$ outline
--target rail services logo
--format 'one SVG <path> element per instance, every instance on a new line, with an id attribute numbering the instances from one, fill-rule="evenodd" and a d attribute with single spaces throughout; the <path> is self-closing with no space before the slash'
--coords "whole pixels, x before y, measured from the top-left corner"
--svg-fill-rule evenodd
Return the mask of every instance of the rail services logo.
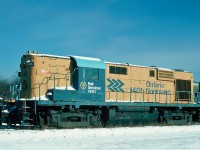
<path id="1" fill-rule="evenodd" d="M 110 91 L 115 92 L 124 92 L 123 88 L 121 87 L 125 84 L 119 79 L 115 80 L 116 79 L 108 79 L 106 80 L 110 83 L 107 87 Z"/>
<path id="2" fill-rule="evenodd" d="M 87 83 L 83 81 L 79 83 L 81 84 L 80 85 L 81 89 L 85 90 L 87 86 Z"/>

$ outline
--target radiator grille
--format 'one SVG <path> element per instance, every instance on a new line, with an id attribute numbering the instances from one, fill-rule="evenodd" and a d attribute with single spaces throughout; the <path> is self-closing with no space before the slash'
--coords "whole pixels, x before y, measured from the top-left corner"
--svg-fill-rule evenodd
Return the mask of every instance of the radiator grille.
<path id="1" fill-rule="evenodd" d="M 161 80 L 171 80 L 169 81 L 174 80 L 174 75 L 173 71 L 159 70 L 158 71 L 158 79 Z"/>

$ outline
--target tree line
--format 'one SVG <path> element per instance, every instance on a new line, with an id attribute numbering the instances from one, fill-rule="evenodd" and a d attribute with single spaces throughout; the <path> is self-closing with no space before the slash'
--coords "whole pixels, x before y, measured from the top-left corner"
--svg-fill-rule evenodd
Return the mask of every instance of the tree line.
<path id="1" fill-rule="evenodd" d="M 10 78 L 12 79 L 8 79 L 4 78 L 1 74 L 0 77 L 0 98 L 7 99 L 9 99 L 11 96 L 10 86 L 13 85 L 15 85 L 19 83 L 19 80 L 17 76 L 15 75 Z"/>

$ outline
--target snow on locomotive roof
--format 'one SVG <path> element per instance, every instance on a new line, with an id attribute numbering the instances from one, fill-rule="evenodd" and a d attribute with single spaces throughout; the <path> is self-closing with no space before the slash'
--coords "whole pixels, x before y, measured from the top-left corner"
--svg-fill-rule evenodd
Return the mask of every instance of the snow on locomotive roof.
<path id="1" fill-rule="evenodd" d="M 46 57 L 59 58 L 71 59 L 70 58 L 70 57 L 74 57 L 75 58 L 84 60 L 97 61 L 101 61 L 101 59 L 97 58 L 90 57 L 80 56 L 71 55 L 67 56 L 52 55 L 50 54 L 38 54 L 37 52 L 33 51 L 28 51 L 28 54 L 31 55 Z M 113 64 L 118 65 L 131 66 L 145 68 L 154 68 L 162 70 L 171 71 L 179 71 L 184 72 L 188 72 L 190 71 L 185 71 L 181 69 L 172 69 L 164 68 L 153 66 L 145 66 L 135 65 L 127 63 L 122 63 L 112 62 L 104 61 L 105 64 Z"/>
<path id="2" fill-rule="evenodd" d="M 150 66 L 144 66 L 136 65 L 125 63 L 121 63 L 111 62 L 107 62 L 105 61 L 106 64 L 111 64 L 118 65 L 131 66 L 135 67 L 148 68 L 154 68 L 162 70 L 171 71 L 175 71 L 173 69 L 161 68 L 162 67 Z"/>
<path id="3" fill-rule="evenodd" d="M 127 63 L 123 63 L 111 62 L 104 61 L 104 63 L 109 64 L 117 65 L 130 66 L 142 67 L 146 68 L 148 66 L 143 66 L 135 65 Z M 151 66 L 151 68 L 152 68 L 152 67 Z"/>
<path id="4" fill-rule="evenodd" d="M 70 57 L 74 57 L 75 58 L 84 60 L 97 61 L 102 61 L 100 59 L 96 58 L 81 56 L 77 56 L 73 55 L 65 56 L 54 55 L 48 54 L 37 54 L 39 53 L 32 51 L 34 52 L 28 51 L 28 54 L 31 55 L 45 57 L 61 58 L 65 58 L 70 59 Z"/>
<path id="5" fill-rule="evenodd" d="M 80 56 L 76 56 L 72 55 L 70 56 L 78 59 L 79 59 L 93 61 L 102 61 L 100 59 L 91 57 Z"/>
<path id="6" fill-rule="evenodd" d="M 70 57 L 68 56 L 61 56 L 57 55 L 45 54 L 40 54 L 36 53 L 28 52 L 28 55 L 38 56 L 45 57 L 60 58 L 70 59 Z"/>
<path id="7" fill-rule="evenodd" d="M 186 71 L 181 69 L 171 69 L 165 68 L 154 66 L 145 66 L 135 65 L 127 63 L 122 63 L 110 62 L 104 61 L 104 63 L 109 64 L 117 65 L 130 66 L 144 68 L 153 68 L 167 71 L 172 71 L 181 72 L 192 73 L 190 71 Z"/>

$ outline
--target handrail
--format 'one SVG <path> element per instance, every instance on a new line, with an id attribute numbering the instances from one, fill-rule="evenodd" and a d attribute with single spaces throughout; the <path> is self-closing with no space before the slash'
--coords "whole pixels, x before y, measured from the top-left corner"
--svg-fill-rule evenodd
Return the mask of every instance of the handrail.
<path id="1" fill-rule="evenodd" d="M 123 101 L 135 102 L 133 101 L 141 102 L 155 102 L 155 103 L 159 102 L 172 103 L 183 103 L 187 102 L 188 103 L 192 102 L 192 99 L 193 93 L 189 91 L 168 91 L 165 93 L 161 93 L 157 92 L 149 93 L 145 90 L 143 89 L 142 91 L 138 92 L 134 92 L 129 89 L 131 88 L 125 88 L 124 90 L 125 92 L 114 91 L 106 90 L 106 95 L 108 96 L 108 100 Z"/>
<path id="2" fill-rule="evenodd" d="M 36 94 L 34 89 L 38 89 L 38 96 L 40 101 L 40 95 L 41 97 L 40 93 L 41 91 L 40 87 L 43 85 L 48 85 L 49 81 L 52 80 L 54 80 L 54 90 L 55 88 L 55 84 L 56 80 L 61 79 L 66 79 L 66 87 L 67 85 L 67 78 L 69 74 L 68 73 L 70 72 L 65 73 L 67 74 L 57 73 L 53 73 L 48 77 L 44 77 L 41 83 L 37 83 L 33 85 L 32 90 L 33 88 L 33 94 L 35 97 L 36 99 Z M 61 78 L 57 77 L 56 79 L 55 75 L 57 74 L 58 75 L 65 75 L 66 77 L 65 78 Z M 46 83 L 45 81 L 46 79 Z M 52 78 L 53 76 L 53 79 Z"/>

